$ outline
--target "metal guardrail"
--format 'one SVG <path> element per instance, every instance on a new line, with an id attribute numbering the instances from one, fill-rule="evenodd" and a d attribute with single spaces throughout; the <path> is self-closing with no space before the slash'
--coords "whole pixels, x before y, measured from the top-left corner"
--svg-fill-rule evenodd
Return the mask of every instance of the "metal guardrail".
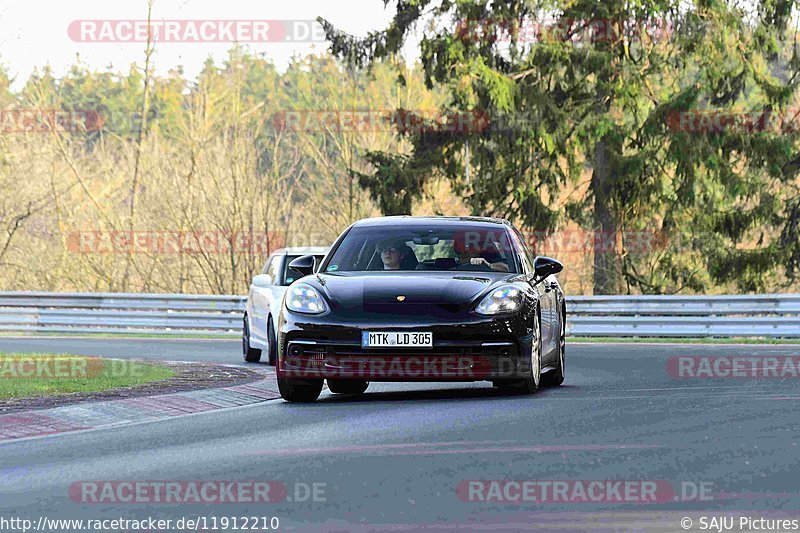
<path id="1" fill-rule="evenodd" d="M 65 334 L 125 334 L 194 336 L 203 335 L 215 335 L 240 336 L 246 297 L 240 296 L 188 295 L 178 294 L 76 293 L 13 292 L 0 292 L 0 332 L 50 333 Z"/>
<path id="2" fill-rule="evenodd" d="M 125 334 L 194 336 L 217 335 L 236 337 L 240 335 L 245 297 L 167 294 L 0 292 L 0 332 L 70 334 Z M 800 294 L 778 295 L 686 296 L 576 296 L 567 298 L 568 320 L 567 335 L 587 337 L 775 337 L 800 338 Z"/>
<path id="3" fill-rule="evenodd" d="M 576 296 L 567 298 L 568 334 L 573 336 L 602 337 L 743 337 L 800 338 L 800 294 L 774 294 L 770 295 L 674 296 Z"/>

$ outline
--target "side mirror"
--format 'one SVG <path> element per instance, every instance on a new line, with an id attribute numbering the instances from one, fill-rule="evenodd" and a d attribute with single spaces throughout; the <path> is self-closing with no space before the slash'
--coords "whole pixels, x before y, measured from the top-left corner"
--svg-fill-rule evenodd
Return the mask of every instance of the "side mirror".
<path id="1" fill-rule="evenodd" d="M 537 256 L 534 261 L 534 275 L 537 280 L 542 280 L 551 275 L 556 274 L 562 271 L 564 267 L 560 262 L 552 258 L 541 256 Z"/>
<path id="2" fill-rule="evenodd" d="M 263 274 L 259 274 L 254 276 L 252 280 L 252 284 L 256 287 L 264 288 L 268 287 L 273 286 L 272 279 L 269 275 Z"/>
<path id="3" fill-rule="evenodd" d="M 301 274 L 301 276 L 305 276 L 309 275 L 313 273 L 315 268 L 315 263 L 316 261 L 314 255 L 304 255 L 293 260 L 289 263 L 288 267 L 293 270 Z"/>

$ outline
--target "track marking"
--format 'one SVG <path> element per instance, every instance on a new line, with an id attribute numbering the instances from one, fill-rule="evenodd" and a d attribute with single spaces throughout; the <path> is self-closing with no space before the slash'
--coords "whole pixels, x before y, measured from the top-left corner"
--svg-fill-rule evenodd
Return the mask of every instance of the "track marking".
<path id="1" fill-rule="evenodd" d="M 476 444 L 505 442 L 509 441 L 454 441 L 456 442 L 410 443 L 367 445 L 358 445 L 335 447 L 274 449 L 266 451 L 245 452 L 241 455 L 298 456 L 316 454 L 322 454 L 376 452 L 392 455 L 427 455 L 471 453 L 517 453 L 533 452 L 540 453 L 549 452 L 582 451 L 633 450 L 662 448 L 662 445 L 616 444 L 601 445 L 595 444 L 573 444 L 534 446 L 508 446 L 455 448 L 440 450 L 427 448 L 433 448 L 460 445 L 474 446 Z"/>

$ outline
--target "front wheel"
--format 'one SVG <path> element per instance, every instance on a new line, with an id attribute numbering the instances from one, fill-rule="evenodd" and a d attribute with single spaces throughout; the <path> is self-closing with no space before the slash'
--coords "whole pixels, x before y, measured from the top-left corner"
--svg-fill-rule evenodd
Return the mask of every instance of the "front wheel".
<path id="1" fill-rule="evenodd" d="M 243 329 L 242 344 L 244 360 L 249 363 L 256 363 L 260 362 L 262 350 L 256 349 L 250 347 L 250 334 L 248 320 L 246 314 L 243 321 Z"/>
<path id="2" fill-rule="evenodd" d="M 340 394 L 349 394 L 354 395 L 363 394 L 367 389 L 369 385 L 369 382 L 365 380 L 332 380 L 328 379 L 328 387 L 331 393 Z"/>
<path id="3" fill-rule="evenodd" d="M 308 380 L 304 379 L 286 378 L 282 377 L 279 372 L 277 377 L 278 387 L 282 398 L 288 402 L 305 403 L 313 402 L 320 396 L 323 386 L 323 379 L 314 379 Z"/>
<path id="4" fill-rule="evenodd" d="M 268 364 L 272 366 L 277 366 L 277 339 L 273 325 L 272 317 L 268 317 L 268 330 L 267 334 L 268 338 Z"/>
<path id="5" fill-rule="evenodd" d="M 542 379 L 541 368 L 541 325 L 538 313 L 534 321 L 533 344 L 531 348 L 531 358 L 527 376 L 523 379 L 502 379 L 493 381 L 493 386 L 504 391 L 515 392 L 525 394 L 533 394 L 538 390 Z"/>
<path id="6" fill-rule="evenodd" d="M 523 393 L 532 394 L 536 392 L 539 388 L 541 380 L 541 319 L 537 312 L 536 318 L 534 320 L 533 344 L 531 348 L 531 357 L 529 374 L 519 383 Z"/>

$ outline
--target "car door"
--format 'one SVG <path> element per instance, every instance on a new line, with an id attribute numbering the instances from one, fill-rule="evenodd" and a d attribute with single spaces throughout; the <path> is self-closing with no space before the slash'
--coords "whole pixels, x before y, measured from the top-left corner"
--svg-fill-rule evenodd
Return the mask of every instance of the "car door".
<path id="1" fill-rule="evenodd" d="M 273 277 L 274 283 L 270 290 L 270 295 L 268 308 L 272 317 L 274 330 L 277 332 L 278 328 L 278 323 L 277 319 L 286 293 L 290 285 L 299 278 L 300 274 L 288 267 L 289 263 L 301 255 L 284 255 L 282 260 L 275 268 L 275 273 Z M 321 265 L 324 256 L 320 255 L 315 255 L 316 265 Z"/>
<path id="2" fill-rule="evenodd" d="M 558 287 L 558 283 L 555 275 L 550 275 L 543 281 L 544 291 L 544 296 L 543 300 L 546 301 L 547 311 L 548 335 L 548 344 L 546 352 L 548 361 L 554 362 L 557 355 L 558 345 L 560 341 L 560 333 L 561 329 L 559 316 Z M 544 319 L 544 305 L 543 307 L 543 321 Z"/>
<path id="3" fill-rule="evenodd" d="M 542 339 L 541 343 L 543 364 L 551 363 L 556 354 L 558 333 L 556 314 L 555 292 L 552 286 L 554 279 L 553 275 L 538 281 L 534 279 L 533 256 L 518 231 L 514 229 L 512 233 L 514 242 L 527 274 L 527 278 L 537 291 L 539 295 L 539 300 L 541 320 L 541 333 Z"/>
<path id="4" fill-rule="evenodd" d="M 265 318 L 263 326 L 265 339 L 267 335 L 267 323 L 271 316 L 274 328 L 277 323 L 277 318 L 286 288 L 283 280 L 285 267 L 289 260 L 288 256 L 284 255 L 277 255 L 267 271 L 267 275 L 271 278 L 272 284 L 265 292 Z"/>
<path id="5" fill-rule="evenodd" d="M 251 284 L 250 295 L 251 303 L 250 318 L 251 336 L 257 337 L 260 341 L 266 339 L 267 335 L 267 319 L 271 309 L 273 297 L 272 292 L 273 286 L 261 287 L 257 287 Z M 274 285 L 276 279 L 275 275 L 279 268 L 282 257 L 277 255 L 271 255 L 267 261 L 261 273 L 271 278 Z"/>
<path id="6" fill-rule="evenodd" d="M 290 285 L 299 278 L 299 274 L 288 267 L 289 263 L 300 256 L 296 254 L 292 255 L 286 255 L 284 256 L 280 265 L 276 267 L 275 276 L 275 283 L 271 290 L 271 306 L 273 325 L 277 333 L 277 319 L 281 309 L 285 295 Z"/>
<path id="7" fill-rule="evenodd" d="M 551 276 L 552 279 L 551 284 L 554 305 L 553 309 L 554 313 L 554 341 L 556 344 L 557 349 L 561 342 L 561 336 L 566 334 L 565 313 L 562 314 L 562 311 L 565 307 L 565 294 L 560 284 L 555 276 Z"/>

